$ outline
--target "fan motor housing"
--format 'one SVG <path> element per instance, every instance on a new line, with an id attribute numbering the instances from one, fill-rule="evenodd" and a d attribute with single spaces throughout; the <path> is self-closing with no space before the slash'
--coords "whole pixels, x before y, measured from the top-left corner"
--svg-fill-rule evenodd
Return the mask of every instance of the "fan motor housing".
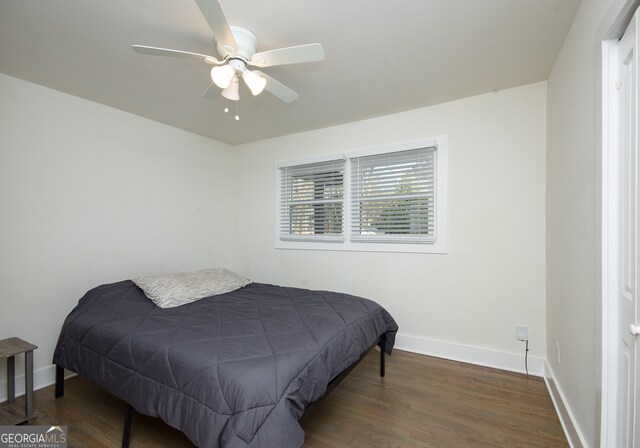
<path id="1" fill-rule="evenodd" d="M 229 26 L 236 41 L 238 52 L 234 54 L 233 49 L 219 42 L 216 43 L 217 52 L 224 58 L 238 58 L 243 59 L 248 62 L 256 52 L 256 50 L 258 41 L 256 35 L 250 31 L 244 28 L 235 26 Z"/>

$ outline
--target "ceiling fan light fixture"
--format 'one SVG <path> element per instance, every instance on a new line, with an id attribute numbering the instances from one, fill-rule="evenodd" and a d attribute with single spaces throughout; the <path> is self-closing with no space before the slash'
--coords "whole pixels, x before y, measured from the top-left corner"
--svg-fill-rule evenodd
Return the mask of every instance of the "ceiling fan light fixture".
<path id="1" fill-rule="evenodd" d="M 267 81 L 266 79 L 253 72 L 249 70 L 245 70 L 242 74 L 242 77 L 254 96 L 256 96 L 261 93 L 264 89 L 266 85 Z"/>
<path id="2" fill-rule="evenodd" d="M 229 87 L 235 74 L 235 69 L 227 64 L 222 66 L 216 66 L 212 68 L 211 73 L 211 77 L 213 82 L 219 87 L 224 89 Z"/>
<path id="3" fill-rule="evenodd" d="M 257 52 L 258 42 L 257 36 L 249 30 L 229 24 L 219 0 L 196 0 L 197 5 L 215 37 L 215 45 L 220 58 L 208 55 L 186 51 L 141 45 L 133 45 L 133 49 L 136 53 L 193 60 L 213 65 L 210 71 L 212 82 L 202 96 L 207 99 L 212 98 L 217 89 L 212 86 L 224 89 L 223 96 L 237 102 L 239 98 L 239 79 L 241 75 L 254 96 L 266 90 L 287 104 L 298 98 L 298 94 L 267 74 L 260 71 L 247 71 L 247 66 L 262 68 L 319 61 L 325 58 L 324 50 L 320 44 L 314 43 L 281 48 Z"/>
<path id="4" fill-rule="evenodd" d="M 239 81 L 237 76 L 233 76 L 231 80 L 229 85 L 222 91 L 221 95 L 229 100 L 236 101 L 240 100 L 239 99 Z"/>

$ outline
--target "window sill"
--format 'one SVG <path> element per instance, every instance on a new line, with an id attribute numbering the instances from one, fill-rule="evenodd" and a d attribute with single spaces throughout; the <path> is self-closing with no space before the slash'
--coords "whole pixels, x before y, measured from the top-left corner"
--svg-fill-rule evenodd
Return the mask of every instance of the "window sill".
<path id="1" fill-rule="evenodd" d="M 381 252 L 404 253 L 444 254 L 448 254 L 447 245 L 442 242 L 431 243 L 427 244 L 377 243 L 349 242 L 319 242 L 297 241 L 285 241 L 277 240 L 275 244 L 275 249 L 296 250 L 344 251 L 353 252 Z"/>

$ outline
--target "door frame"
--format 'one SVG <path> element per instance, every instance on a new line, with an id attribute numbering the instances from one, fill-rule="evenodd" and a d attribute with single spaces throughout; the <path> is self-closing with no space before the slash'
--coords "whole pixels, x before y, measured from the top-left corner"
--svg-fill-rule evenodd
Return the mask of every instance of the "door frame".
<path id="1" fill-rule="evenodd" d="M 618 97 L 614 78 L 617 61 L 617 39 L 602 41 L 602 159 L 601 163 L 602 189 L 602 251 L 601 255 L 602 277 L 602 356 L 601 447 L 612 447 L 616 445 L 618 400 L 617 393 L 618 385 L 617 366 L 618 358 L 617 335 L 617 303 L 615 299 L 618 285 L 618 252 L 617 248 L 618 234 L 618 210 L 617 206 L 618 186 L 617 137 L 618 115 Z"/>
<path id="2" fill-rule="evenodd" d="M 618 106 L 619 97 L 616 85 L 617 79 L 617 56 L 618 40 L 624 33 L 636 10 L 640 5 L 640 0 L 614 1 L 597 33 L 601 65 L 599 86 L 601 90 L 599 113 L 601 126 L 600 130 L 601 160 L 600 170 L 601 182 L 601 289 L 602 302 L 601 313 L 601 386 L 600 431 L 599 444 L 601 448 L 615 447 L 617 442 L 618 384 L 617 366 L 618 356 L 618 319 L 617 315 L 618 265 L 618 208 L 619 182 L 618 137 Z"/>

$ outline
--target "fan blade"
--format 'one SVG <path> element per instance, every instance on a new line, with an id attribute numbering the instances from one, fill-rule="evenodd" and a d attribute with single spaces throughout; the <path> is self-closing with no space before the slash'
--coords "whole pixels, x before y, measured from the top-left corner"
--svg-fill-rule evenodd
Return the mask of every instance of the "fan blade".
<path id="1" fill-rule="evenodd" d="M 258 67 L 267 67 L 281 65 L 320 61 L 325 58 L 323 47 L 317 43 L 309 44 L 272 50 L 257 53 L 253 55 L 249 64 Z"/>
<path id="2" fill-rule="evenodd" d="M 259 71 L 254 70 L 253 73 L 258 74 L 267 80 L 265 88 L 269 92 L 283 101 L 287 103 L 290 103 L 294 101 L 298 98 L 298 94 L 278 81 L 271 77 Z"/>
<path id="3" fill-rule="evenodd" d="M 197 4 L 214 35 L 216 42 L 222 44 L 229 53 L 236 54 L 238 51 L 237 44 L 224 13 L 223 9 L 218 0 L 196 0 Z"/>
<path id="4" fill-rule="evenodd" d="M 218 96 L 220 91 L 218 87 L 212 82 L 208 88 L 204 93 L 202 97 L 205 99 L 212 99 Z"/>
<path id="5" fill-rule="evenodd" d="M 178 50 L 138 45 L 132 45 L 133 50 L 137 53 L 142 54 L 173 57 L 187 59 L 202 61 L 212 64 L 221 64 L 225 61 L 219 61 L 212 56 Z"/>

